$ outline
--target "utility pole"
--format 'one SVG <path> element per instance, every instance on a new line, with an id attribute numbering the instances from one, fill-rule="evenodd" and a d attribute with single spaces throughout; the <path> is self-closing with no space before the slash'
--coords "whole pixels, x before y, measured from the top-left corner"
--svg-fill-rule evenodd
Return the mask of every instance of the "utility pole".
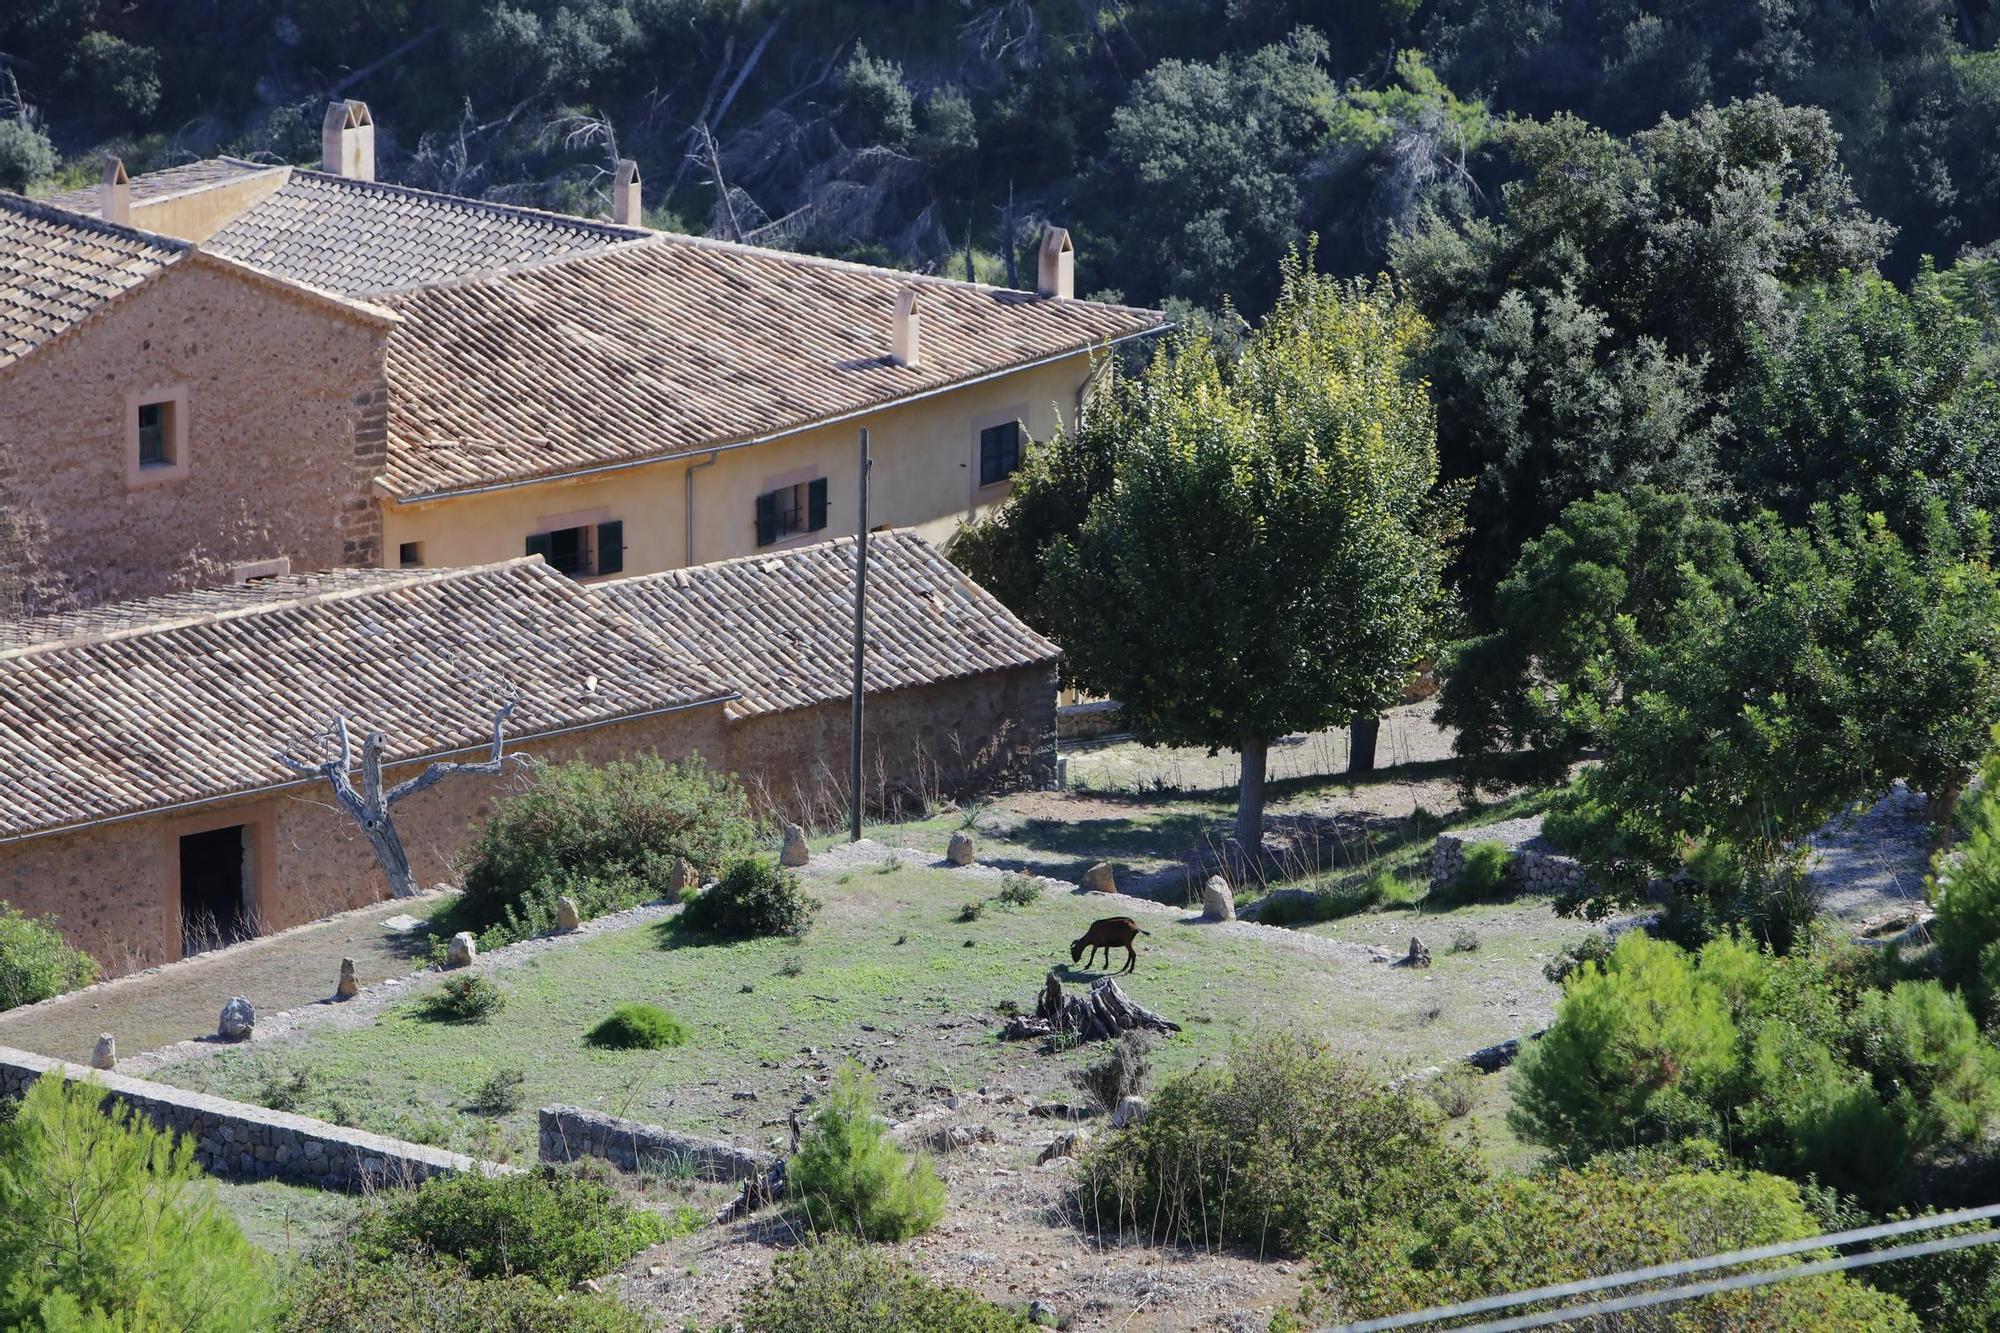
<path id="1" fill-rule="evenodd" d="M 860 449 L 856 571 L 854 613 L 852 718 L 850 751 L 851 813 L 850 841 L 858 842 L 862 836 L 863 808 L 863 737 L 866 585 L 869 547 L 868 504 L 871 463 L 868 428 L 862 427 L 859 432 Z"/>

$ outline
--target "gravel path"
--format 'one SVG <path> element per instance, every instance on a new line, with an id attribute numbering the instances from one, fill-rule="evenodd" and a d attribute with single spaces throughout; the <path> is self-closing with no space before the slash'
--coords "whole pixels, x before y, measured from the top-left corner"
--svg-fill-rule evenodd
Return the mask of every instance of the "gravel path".
<path id="1" fill-rule="evenodd" d="M 1925 904 L 1924 882 L 1929 868 L 1932 828 L 1928 815 L 1928 799 L 1898 781 L 1883 798 L 1864 811 L 1832 820 L 1809 839 L 1814 851 L 1810 873 L 1825 912 L 1838 920 L 1856 922 L 1895 911 L 1921 907 Z"/>

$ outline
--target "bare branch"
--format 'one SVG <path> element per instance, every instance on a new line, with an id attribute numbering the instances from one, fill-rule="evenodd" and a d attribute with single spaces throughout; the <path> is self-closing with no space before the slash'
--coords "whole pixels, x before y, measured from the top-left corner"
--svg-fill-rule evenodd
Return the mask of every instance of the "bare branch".
<path id="1" fill-rule="evenodd" d="M 426 789 L 447 776 L 460 773 L 497 774 L 503 771 L 507 757 L 504 753 L 504 724 L 520 702 L 517 696 L 499 709 L 494 716 L 492 726 L 493 735 L 491 752 L 488 760 L 476 762 L 433 762 L 420 773 L 389 790 L 384 799 L 384 809 L 411 795 Z"/>

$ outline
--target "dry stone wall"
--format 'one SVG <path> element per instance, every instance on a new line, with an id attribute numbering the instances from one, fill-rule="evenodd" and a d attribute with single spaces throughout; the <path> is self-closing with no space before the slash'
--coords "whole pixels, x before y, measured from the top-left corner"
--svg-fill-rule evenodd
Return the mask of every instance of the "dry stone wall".
<path id="1" fill-rule="evenodd" d="M 417 1183 L 429 1177 L 484 1169 L 492 1173 L 513 1169 L 485 1164 L 467 1156 L 110 1072 L 98 1071 L 8 1047 L 0 1047 L 0 1102 L 20 1098 L 31 1084 L 53 1069 L 69 1081 L 94 1078 L 116 1101 L 139 1112 L 158 1126 L 194 1141 L 197 1162 L 211 1174 L 238 1179 L 275 1179 L 342 1190 Z"/>
<path id="2" fill-rule="evenodd" d="M 731 1182 L 761 1178 L 776 1160 L 769 1154 L 743 1148 L 726 1141 L 698 1137 L 569 1106 L 551 1106 L 539 1110 L 540 1160 L 559 1164 L 585 1157 L 599 1157 L 626 1171 L 652 1170 L 685 1171 L 704 1181 Z"/>
<path id="3" fill-rule="evenodd" d="M 1527 893 L 1557 895 L 1582 890 L 1587 882 L 1581 864 L 1558 850 L 1542 836 L 1542 820 L 1540 815 L 1439 835 L 1435 842 L 1430 863 L 1430 884 L 1434 888 L 1450 885 L 1464 868 L 1466 848 L 1475 844 L 1496 841 L 1507 848 L 1511 858 L 1510 875 L 1515 887 Z"/>

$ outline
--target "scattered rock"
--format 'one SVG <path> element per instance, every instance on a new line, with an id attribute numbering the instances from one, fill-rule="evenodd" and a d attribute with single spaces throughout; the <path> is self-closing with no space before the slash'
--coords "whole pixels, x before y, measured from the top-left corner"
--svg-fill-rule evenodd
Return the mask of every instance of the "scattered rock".
<path id="1" fill-rule="evenodd" d="M 1111 1124 L 1114 1129 L 1123 1129 L 1143 1122 L 1147 1115 L 1148 1105 L 1145 1097 L 1129 1095 L 1122 1099 L 1112 1115 Z"/>
<path id="2" fill-rule="evenodd" d="M 691 862 L 685 857 L 677 856 L 674 861 L 668 883 L 668 896 L 670 900 L 678 900 L 700 889 L 699 874 Z"/>
<path id="3" fill-rule="evenodd" d="M 1208 879 L 1203 890 L 1203 920 L 1230 922 L 1237 918 L 1231 890 L 1227 882 L 1218 874 Z"/>
<path id="4" fill-rule="evenodd" d="M 1037 1160 L 1040 1165 L 1057 1159 L 1073 1157 L 1090 1143 L 1091 1133 L 1086 1127 L 1057 1134 L 1041 1151 Z"/>
<path id="5" fill-rule="evenodd" d="M 354 961 L 350 958 L 342 958 L 334 998 L 342 1001 L 354 998 L 359 990 Z"/>
<path id="6" fill-rule="evenodd" d="M 997 1141 L 998 1135 L 989 1124 L 941 1126 L 922 1137 L 922 1145 L 937 1151 L 945 1152 L 968 1148 L 976 1144 L 989 1144 Z"/>
<path id="7" fill-rule="evenodd" d="M 1410 941 L 1408 952 L 1399 965 L 1415 968 L 1429 968 L 1432 964 L 1432 957 L 1430 951 L 1420 938 L 1413 936 Z"/>
<path id="8" fill-rule="evenodd" d="M 556 900 L 555 923 L 557 931 L 575 931 L 581 924 L 580 908 L 575 899 L 569 896 L 561 896 Z"/>
<path id="9" fill-rule="evenodd" d="M 1031 1301 L 1028 1310 L 1029 1321 L 1038 1327 L 1061 1328 L 1060 1316 L 1053 1305 L 1046 1300 L 1036 1299 Z"/>
<path id="10" fill-rule="evenodd" d="M 953 832 L 950 838 L 946 855 L 948 862 L 955 866 L 963 866 L 971 864 L 974 860 L 975 850 L 972 838 L 964 831 Z"/>
<path id="11" fill-rule="evenodd" d="M 91 1068 L 109 1071 L 115 1067 L 116 1059 L 115 1039 L 112 1033 L 103 1033 L 97 1040 L 90 1059 Z"/>
<path id="12" fill-rule="evenodd" d="M 739 1101 L 757 1101 L 757 1096 L 756 1092 L 749 1090 L 737 1090 L 732 1092 L 732 1100 Z"/>
<path id="13" fill-rule="evenodd" d="M 453 935 L 448 943 L 445 964 L 446 968 L 460 968 L 470 966 L 476 961 L 477 955 L 476 939 L 471 932 L 462 931 Z"/>
<path id="14" fill-rule="evenodd" d="M 1029 1115 L 1038 1118 L 1072 1120 L 1084 1118 L 1089 1112 L 1085 1109 L 1061 1102 L 1037 1102 L 1029 1107 Z"/>
<path id="15" fill-rule="evenodd" d="M 1396 960 L 1392 952 L 1380 946 L 1369 946 L 1369 962 L 1387 964 Z"/>
<path id="16" fill-rule="evenodd" d="M 601 1294 L 603 1286 L 595 1279 L 586 1278 L 578 1281 L 572 1285 L 572 1292 L 592 1294 Z"/>
<path id="17" fill-rule="evenodd" d="M 1086 871 L 1082 885 L 1089 891 L 1115 895 L 1118 891 L 1113 870 L 1109 862 L 1098 862 Z"/>
<path id="18" fill-rule="evenodd" d="M 231 998 L 222 1009 L 219 1019 L 217 1032 L 222 1039 L 228 1041 L 242 1041 L 250 1038 L 254 1029 L 255 1017 L 254 1008 L 248 999 L 239 995 Z"/>
<path id="19" fill-rule="evenodd" d="M 807 865 L 811 856 L 804 830 L 798 825 L 788 822 L 784 824 L 783 845 L 780 858 L 781 865 L 788 867 L 799 867 Z"/>
<path id="20" fill-rule="evenodd" d="M 423 926 L 425 922 L 414 916 L 404 913 L 384 919 L 380 924 L 383 931 L 390 933 L 407 933 Z"/>

